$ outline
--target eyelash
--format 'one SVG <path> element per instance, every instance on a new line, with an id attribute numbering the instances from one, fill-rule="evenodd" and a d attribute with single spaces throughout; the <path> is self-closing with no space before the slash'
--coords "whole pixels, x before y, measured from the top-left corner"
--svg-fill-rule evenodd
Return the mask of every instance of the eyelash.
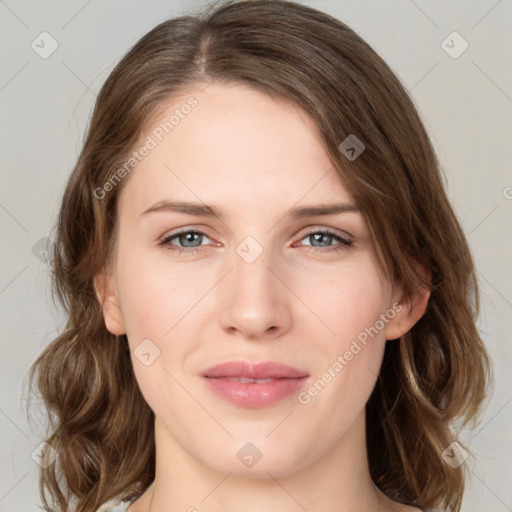
<path id="1" fill-rule="evenodd" d="M 207 234 L 199 230 L 183 230 L 167 235 L 157 244 L 168 250 L 177 251 L 180 255 L 184 250 L 190 254 L 194 254 L 202 252 L 205 246 L 192 247 L 192 248 L 181 247 L 169 242 L 181 235 L 184 235 L 192 233 L 207 237 L 209 238 Z M 353 245 L 353 241 L 346 239 L 335 233 L 329 230 L 321 229 L 318 229 L 307 232 L 301 239 L 301 240 L 315 234 L 328 235 L 340 243 L 332 247 L 322 248 L 323 247 L 305 246 L 309 250 L 315 250 L 324 253 L 328 253 L 343 250 Z"/>

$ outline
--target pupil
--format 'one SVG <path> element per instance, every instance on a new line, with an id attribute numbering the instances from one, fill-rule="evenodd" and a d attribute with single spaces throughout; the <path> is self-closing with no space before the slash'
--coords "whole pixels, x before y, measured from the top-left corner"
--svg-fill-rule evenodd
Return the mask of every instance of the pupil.
<path id="1" fill-rule="evenodd" d="M 321 246 L 328 246 L 331 238 L 331 236 L 323 233 L 317 233 L 313 235 L 313 239 L 319 242 Z M 323 244 L 322 241 L 323 237 L 324 239 Z"/>
<path id="2" fill-rule="evenodd" d="M 199 238 L 199 234 L 197 233 L 188 233 L 180 236 L 180 244 L 188 247 L 192 246 L 196 246 L 197 244 L 194 245 L 194 241 L 196 242 L 198 237 Z M 192 244 L 192 245 L 188 245 L 189 242 L 193 243 Z M 194 237 L 197 237 L 195 240 Z"/>

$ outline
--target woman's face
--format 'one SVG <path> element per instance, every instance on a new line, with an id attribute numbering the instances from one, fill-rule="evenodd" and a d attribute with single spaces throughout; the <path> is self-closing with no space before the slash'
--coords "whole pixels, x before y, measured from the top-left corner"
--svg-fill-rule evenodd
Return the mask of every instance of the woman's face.
<path id="1" fill-rule="evenodd" d="M 119 228 L 112 279 L 105 280 L 103 299 L 106 325 L 111 332 L 128 335 L 135 375 L 145 399 L 156 415 L 157 442 L 217 471 L 253 475 L 284 475 L 347 449 L 348 445 L 364 438 L 364 407 L 379 373 L 386 338 L 395 339 L 408 329 L 400 294 L 379 272 L 367 225 L 329 159 L 308 117 L 299 109 L 242 86 L 211 85 L 168 103 L 146 128 L 136 153 L 137 165 L 127 178 L 118 202 Z M 211 370 L 217 365 L 228 362 L 235 364 Z"/>

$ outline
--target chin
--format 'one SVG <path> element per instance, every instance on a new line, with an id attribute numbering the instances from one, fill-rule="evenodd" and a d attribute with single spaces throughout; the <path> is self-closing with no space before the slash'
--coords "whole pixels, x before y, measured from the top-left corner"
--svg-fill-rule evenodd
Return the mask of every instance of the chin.
<path id="1" fill-rule="evenodd" d="M 226 443 L 219 443 L 218 448 L 214 453 L 200 453 L 200 460 L 203 464 L 220 473 L 226 474 L 231 473 L 232 477 L 251 478 L 269 478 L 269 474 L 274 477 L 285 477 L 308 465 L 312 461 L 307 459 L 311 457 L 311 453 L 300 454 L 301 443 L 287 444 L 284 448 L 281 442 L 277 443 L 269 441 L 263 435 L 259 438 L 254 436 L 251 441 L 239 438 L 233 439 Z"/>

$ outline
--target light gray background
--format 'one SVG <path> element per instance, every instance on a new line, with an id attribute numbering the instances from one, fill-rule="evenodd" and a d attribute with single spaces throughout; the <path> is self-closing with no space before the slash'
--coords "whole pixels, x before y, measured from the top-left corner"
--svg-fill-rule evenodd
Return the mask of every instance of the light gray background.
<path id="1" fill-rule="evenodd" d="M 0 447 L 0 512 L 38 511 L 37 466 L 30 455 L 40 442 L 38 429 L 31 430 L 23 411 L 25 403 L 22 392 L 29 366 L 62 325 L 62 316 L 50 301 L 47 265 L 34 255 L 31 248 L 50 233 L 64 184 L 78 155 L 95 96 L 114 64 L 138 38 L 163 19 L 190 10 L 204 2 L 167 1 L 75 0 L 70 1 L 0 0 L 0 57 L 1 158 L 0 219 L 2 245 L 0 275 L 1 343 Z M 450 197 L 463 224 L 477 262 L 484 306 L 479 326 L 495 362 L 496 388 L 479 429 L 464 438 L 479 457 L 470 469 L 471 479 L 462 511 L 512 512 L 512 380 L 509 368 L 512 361 L 512 342 L 508 323 L 512 312 L 512 171 L 512 140 L 512 2 L 508 0 L 436 1 L 418 0 L 316 0 L 303 2 L 331 14 L 350 25 L 384 57 L 411 92 L 432 137 L 447 176 Z M 45 30 L 59 43 L 56 52 L 43 60 L 30 45 Z M 455 30 L 470 44 L 467 50 L 455 60 L 440 45 Z M 460 42 L 451 38 L 452 51 L 461 50 Z"/>

